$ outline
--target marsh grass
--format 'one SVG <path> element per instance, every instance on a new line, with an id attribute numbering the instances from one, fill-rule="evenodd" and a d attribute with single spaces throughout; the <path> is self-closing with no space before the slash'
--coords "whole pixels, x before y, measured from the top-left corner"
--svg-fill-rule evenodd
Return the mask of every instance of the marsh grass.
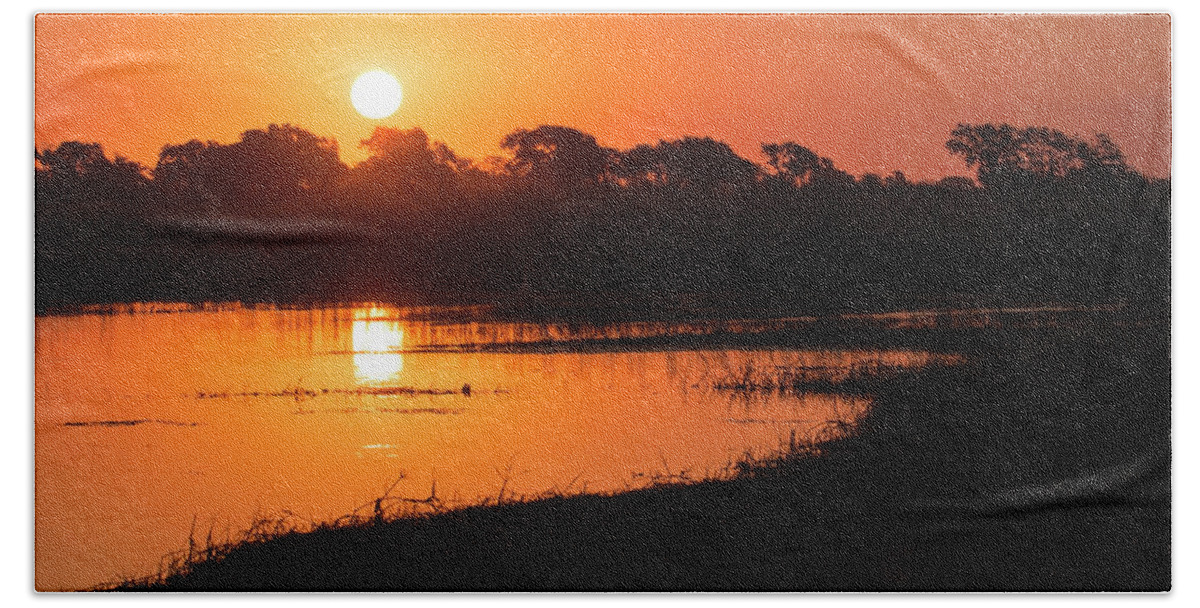
<path id="1" fill-rule="evenodd" d="M 186 548 L 163 555 L 155 572 L 147 576 L 130 577 L 96 586 L 95 591 L 142 591 L 171 589 L 180 581 L 185 581 L 199 569 L 217 566 L 232 554 L 292 537 L 309 537 L 326 532 L 384 530 L 396 523 L 415 523 L 454 513 L 535 504 L 583 496 L 610 497 L 632 491 L 661 491 L 718 482 L 770 477 L 787 472 L 800 461 L 822 455 L 822 442 L 835 442 L 854 435 L 856 426 L 851 423 L 832 419 L 807 436 L 793 429 L 778 447 L 761 452 L 748 451 L 718 469 L 699 473 L 691 469 L 674 469 L 663 455 L 661 469 L 649 472 L 635 472 L 630 477 L 637 485 L 627 485 L 624 489 L 605 492 L 589 492 L 586 482 L 579 484 L 582 473 L 561 487 L 557 485 L 535 494 L 515 494 L 509 488 L 514 473 L 511 465 L 496 469 L 502 483 L 495 495 L 481 497 L 470 503 L 449 504 L 438 495 L 436 478 L 432 481 L 428 496 L 417 498 L 392 495 L 406 475 L 402 472 L 380 496 L 362 503 L 347 513 L 329 520 L 314 520 L 286 508 L 270 515 L 256 516 L 245 529 L 222 540 L 214 539 L 212 525 L 202 539 L 197 533 L 197 517 L 193 517 Z"/>
<path id="2" fill-rule="evenodd" d="M 383 528 L 397 522 L 415 522 L 451 512 L 477 508 L 490 508 L 524 504 L 588 494 L 586 482 L 573 491 L 583 474 L 578 475 L 563 487 L 555 486 L 536 494 L 515 494 L 508 489 L 514 473 L 511 466 L 496 470 L 502 479 L 497 495 L 481 497 L 473 503 L 451 505 L 438 496 L 436 478 L 432 481 L 428 496 L 416 498 L 393 495 L 394 490 L 406 476 L 403 471 L 379 497 L 366 501 L 345 514 L 329 520 L 313 520 L 286 508 L 270 515 L 256 516 L 244 530 L 223 540 L 214 539 L 212 525 L 202 539 L 197 536 L 197 517 L 193 517 L 186 548 L 174 551 L 161 557 L 156 571 L 150 575 L 127 578 L 99 585 L 93 591 L 142 591 L 169 588 L 173 582 L 185 579 L 198 569 L 218 564 L 233 553 L 287 538 L 330 532 L 353 530 L 365 531 Z M 668 472 L 651 474 L 649 487 L 701 481 L 689 477 L 687 472 L 673 473 Z"/>
<path id="3" fill-rule="evenodd" d="M 136 426 L 146 424 L 157 424 L 166 426 L 185 427 L 195 427 L 200 425 L 200 423 L 194 422 L 185 422 L 172 420 L 156 419 L 132 419 L 130 420 L 108 420 L 86 421 L 69 421 L 61 424 L 65 427 L 123 427 Z"/>
<path id="4" fill-rule="evenodd" d="M 351 389 L 339 388 L 326 388 L 314 389 L 296 386 L 274 391 L 251 391 L 231 392 L 227 391 L 211 392 L 200 391 L 195 394 L 195 399 L 218 399 L 271 397 L 292 399 L 297 402 L 316 398 L 325 395 L 376 396 L 380 397 L 401 396 L 411 397 L 420 395 L 439 396 L 459 395 L 470 398 L 472 391 L 470 383 L 465 383 L 459 389 L 423 388 L 400 386 L 357 387 Z"/>
<path id="5" fill-rule="evenodd" d="M 255 517 L 249 526 L 234 536 L 221 540 L 214 539 L 211 525 L 203 539 L 197 537 L 197 517 L 193 517 L 186 548 L 171 552 L 160 558 L 157 570 L 152 574 L 139 577 L 131 577 L 97 586 L 95 590 L 101 591 L 144 590 L 160 588 L 174 580 L 185 578 L 194 572 L 196 568 L 220 562 L 235 551 L 293 536 L 341 530 L 366 528 L 385 525 L 403 519 L 421 519 L 451 510 L 437 494 L 436 480 L 431 484 L 429 496 L 422 498 L 395 496 L 391 494 L 406 476 L 403 471 L 382 495 L 359 505 L 347 513 L 330 520 L 319 521 L 300 515 L 286 508 L 274 514 Z M 505 498 L 502 490 L 496 504 Z"/>
<path id="6" fill-rule="evenodd" d="M 951 365 L 961 362 L 961 358 L 949 357 L 933 359 L 929 363 L 918 366 L 886 362 L 881 356 L 855 362 L 849 366 L 839 365 L 783 365 L 759 366 L 749 361 L 737 369 L 730 371 L 713 385 L 714 390 L 745 394 L 762 393 L 794 396 L 809 393 L 829 393 L 855 395 L 874 395 L 902 376 L 918 374 L 932 367 Z"/>

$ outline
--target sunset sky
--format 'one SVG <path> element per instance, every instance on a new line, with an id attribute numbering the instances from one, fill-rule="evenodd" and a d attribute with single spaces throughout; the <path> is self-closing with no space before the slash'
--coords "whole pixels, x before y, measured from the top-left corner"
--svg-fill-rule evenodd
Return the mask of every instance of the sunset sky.
<path id="1" fill-rule="evenodd" d="M 710 136 L 730 143 L 738 153 L 760 162 L 759 143 L 790 140 L 806 145 L 852 173 L 902 171 L 917 180 L 967 172 L 942 146 L 957 122 L 991 122 L 1054 127 L 1071 134 L 1109 133 L 1137 168 L 1157 176 L 1169 175 L 1171 142 L 1170 20 L 1167 16 L 1025 15 L 1001 16 L 862 15 L 770 16 L 669 15 L 543 16 L 433 15 L 412 16 L 198 15 L 42 15 L 35 22 L 35 144 L 42 149 L 66 140 L 98 141 L 110 152 L 153 166 L 162 146 L 196 138 L 229 143 L 246 130 L 286 122 L 339 141 L 343 160 L 353 164 L 366 156 L 357 144 L 377 126 L 420 127 L 464 156 L 478 158 L 499 153 L 499 139 L 516 128 L 560 123 L 594 134 L 601 144 L 620 148 L 688 135 Z M 349 91 L 356 76 L 373 68 L 388 71 L 400 81 L 405 95 L 397 113 L 379 121 L 362 117 L 351 105 Z"/>

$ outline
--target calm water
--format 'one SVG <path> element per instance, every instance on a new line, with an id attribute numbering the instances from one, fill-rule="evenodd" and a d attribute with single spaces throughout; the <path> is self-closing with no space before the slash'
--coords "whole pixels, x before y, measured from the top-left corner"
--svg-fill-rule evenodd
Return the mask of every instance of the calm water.
<path id="1" fill-rule="evenodd" d="M 144 307 L 117 314 L 46 317 L 36 319 L 36 580 L 39 589 L 79 588 L 156 571 L 161 555 L 185 547 L 194 519 L 198 538 L 235 536 L 257 517 L 290 512 L 301 518 L 329 521 L 380 495 L 403 474 L 392 495 L 427 498 L 435 481 L 438 497 L 450 504 L 559 491 L 611 492 L 646 485 L 656 474 L 719 475 L 745 454 L 764 454 L 795 438 L 811 438 L 835 421 L 854 423 L 869 409 L 870 398 L 840 395 L 731 394 L 713 387 L 737 373 L 799 367 L 826 370 L 833 378 L 865 364 L 920 367 L 940 360 L 932 354 L 891 351 L 724 350 L 635 352 L 570 349 L 571 341 L 718 331 L 757 331 L 806 320 L 585 327 L 427 320 L 429 311 L 364 306 L 309 310 L 222 308 L 160 312 Z M 498 352 L 477 346 L 561 341 L 567 348 Z"/>

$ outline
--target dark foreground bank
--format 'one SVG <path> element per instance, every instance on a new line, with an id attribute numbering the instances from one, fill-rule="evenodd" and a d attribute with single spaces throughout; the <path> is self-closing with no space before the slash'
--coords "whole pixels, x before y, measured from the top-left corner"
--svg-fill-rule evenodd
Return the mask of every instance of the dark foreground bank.
<path id="1" fill-rule="evenodd" d="M 790 457 L 751 464 L 734 480 L 659 487 L 612 496 L 585 495 L 470 508 L 432 516 L 283 535 L 265 542 L 246 542 L 217 558 L 193 561 L 160 581 L 123 584 L 122 590 L 1024 590 L 1156 591 L 1170 589 L 1170 347 L 1167 321 L 1108 320 L 1056 328 L 957 330 L 953 332 L 903 334 L 915 346 L 964 353 L 969 363 L 898 380 L 882 393 L 855 436 L 821 446 L 819 456 L 800 448 Z"/>

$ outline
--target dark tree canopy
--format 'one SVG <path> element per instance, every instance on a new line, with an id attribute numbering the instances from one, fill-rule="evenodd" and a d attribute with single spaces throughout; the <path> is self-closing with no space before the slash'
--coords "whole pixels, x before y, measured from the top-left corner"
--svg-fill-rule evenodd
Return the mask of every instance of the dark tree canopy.
<path id="1" fill-rule="evenodd" d="M 828 158 L 819 157 L 816 153 L 805 147 L 791 142 L 786 142 L 781 144 L 762 144 L 762 151 L 768 158 L 768 164 L 774 175 L 783 179 L 795 185 L 803 185 L 809 183 L 818 172 L 825 166 L 832 167 L 832 162 Z"/>
<path id="2" fill-rule="evenodd" d="M 40 217 L 55 213 L 55 208 L 64 213 L 87 215 L 111 211 L 130 214 L 142 213 L 148 203 L 146 193 L 150 183 L 144 167 L 139 164 L 121 157 L 108 158 L 100 144 L 73 142 L 61 143 L 57 148 L 35 151 L 35 189 L 38 202 L 37 212 Z"/>
<path id="3" fill-rule="evenodd" d="M 153 174 L 156 184 L 164 194 L 190 210 L 252 215 L 302 211 L 323 206 L 346 168 L 340 161 L 336 142 L 290 125 L 271 125 L 265 130 L 250 130 L 243 133 L 240 141 L 230 145 L 195 140 L 163 148 Z"/>
<path id="4" fill-rule="evenodd" d="M 369 138 L 360 142 L 361 146 L 371 151 L 373 155 L 350 171 L 349 181 L 361 195 L 355 199 L 366 205 L 390 205 L 420 202 L 433 202 L 456 197 L 460 192 L 459 173 L 470 170 L 472 163 L 459 157 L 442 142 L 432 141 L 421 128 L 402 130 L 378 126 Z"/>
<path id="5" fill-rule="evenodd" d="M 975 169 L 980 183 L 989 187 L 1003 187 L 1014 182 L 1051 179 L 1063 179 L 1082 175 L 1123 174 L 1129 171 L 1124 156 L 1114 143 L 1104 134 L 1096 134 L 1094 143 L 1069 136 L 1057 130 L 1044 127 L 1029 127 L 1020 129 L 1007 124 L 995 125 L 990 123 L 981 125 L 959 124 L 952 132 L 946 147 L 952 154 L 962 157 L 968 166 Z"/>
<path id="6" fill-rule="evenodd" d="M 146 169 L 139 164 L 119 156 L 109 160 L 100 144 L 70 141 L 60 144 L 57 148 L 35 151 L 35 174 L 39 181 L 63 187 L 85 187 L 116 188 L 141 186 L 147 182 Z"/>
<path id="7" fill-rule="evenodd" d="M 615 152 L 598 144 L 593 136 L 569 127 L 544 125 L 532 130 L 519 129 L 508 135 L 501 141 L 501 147 L 511 152 L 512 156 L 509 166 L 511 172 L 536 188 L 562 194 L 571 190 L 588 189 L 606 181 Z"/>
<path id="8" fill-rule="evenodd" d="M 107 156 L 98 144 L 71 142 L 35 153 L 39 305 L 99 300 L 150 299 L 330 298 L 455 297 L 474 302 L 504 294 L 589 294 L 575 299 L 645 297 L 665 305 L 740 300 L 790 311 L 847 305 L 891 308 L 982 303 L 1112 302 L 1124 297 L 1166 302 L 1169 262 L 1169 181 L 1145 178 L 1128 167 L 1117 145 L 1102 134 L 1085 141 L 1042 126 L 958 125 L 945 147 L 977 171 L 978 182 L 955 176 L 935 182 L 913 181 L 900 171 L 852 177 L 816 151 L 791 141 L 764 144 L 761 167 L 714 138 L 684 137 L 615 151 L 576 129 L 556 125 L 516 130 L 501 141 L 508 155 L 473 163 L 419 129 L 378 128 L 361 144 L 371 156 L 350 170 L 340 163 L 336 143 L 291 125 L 247 131 L 232 145 L 196 140 L 164 147 L 150 177 L 135 163 Z"/>
<path id="9" fill-rule="evenodd" d="M 223 147 L 215 142 L 202 142 L 198 140 L 192 140 L 182 144 L 165 146 L 161 151 L 156 166 L 153 171 L 154 184 L 172 210 L 201 211 L 222 209 L 222 194 L 220 190 L 221 173 L 224 168 L 220 151 Z"/>
<path id="10" fill-rule="evenodd" d="M 666 186 L 681 190 L 692 190 L 702 192 L 743 189 L 754 185 L 759 168 L 751 162 L 737 155 L 727 144 L 708 137 L 702 138 L 686 137 L 678 140 L 664 140 L 653 146 L 639 145 L 622 155 L 619 162 L 619 175 L 633 186 L 643 185 Z"/>

